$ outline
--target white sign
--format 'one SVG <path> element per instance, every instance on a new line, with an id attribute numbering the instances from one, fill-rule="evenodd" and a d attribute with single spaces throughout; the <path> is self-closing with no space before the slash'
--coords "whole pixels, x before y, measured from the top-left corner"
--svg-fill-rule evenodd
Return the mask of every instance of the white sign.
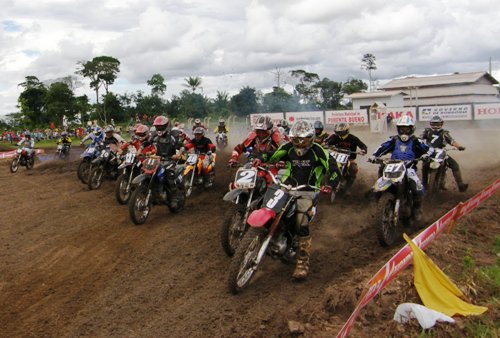
<path id="1" fill-rule="evenodd" d="M 471 105 L 450 105 L 446 106 L 419 106 L 419 121 L 428 121 L 435 115 L 440 116 L 443 120 L 447 121 L 460 120 L 472 120 L 472 112 Z"/>
<path id="2" fill-rule="evenodd" d="M 397 120 L 403 116 L 410 116 L 415 122 L 416 118 L 416 108 L 414 107 L 399 107 L 395 108 L 387 107 L 386 110 L 386 114 L 390 116 L 391 116 L 392 120 Z"/>
<path id="3" fill-rule="evenodd" d="M 359 124 L 368 124 L 368 115 L 366 109 L 356 109 L 354 110 L 348 110 L 326 111 L 325 114 L 325 123 L 329 125 L 333 125 L 342 122 L 356 125 Z"/>
<path id="4" fill-rule="evenodd" d="M 474 118 L 475 120 L 496 119 L 500 119 L 500 103 L 493 103 L 491 104 L 474 104 Z"/>
<path id="5" fill-rule="evenodd" d="M 276 125 L 284 118 L 283 113 L 266 113 L 264 114 L 251 114 L 250 117 L 250 122 L 252 126 L 255 125 L 256 120 L 261 116 L 269 116 L 275 125 Z"/>
<path id="6" fill-rule="evenodd" d="M 305 120 L 314 123 L 315 121 L 319 121 L 324 122 L 323 119 L 323 112 L 321 111 L 311 111 L 309 112 L 289 112 L 285 113 L 287 121 L 291 124 L 292 124 L 299 120 Z"/>

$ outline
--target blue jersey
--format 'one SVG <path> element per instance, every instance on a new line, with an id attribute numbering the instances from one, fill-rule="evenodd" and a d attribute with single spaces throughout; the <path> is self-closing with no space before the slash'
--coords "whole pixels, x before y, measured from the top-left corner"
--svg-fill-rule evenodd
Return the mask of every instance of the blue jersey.
<path id="1" fill-rule="evenodd" d="M 387 141 L 382 144 L 373 154 L 373 156 L 378 157 L 386 154 L 391 153 L 391 159 L 403 160 L 408 161 L 414 160 L 429 152 L 430 150 L 429 146 L 421 142 L 415 136 L 411 136 L 407 142 L 403 142 L 398 136 L 393 136 Z"/>

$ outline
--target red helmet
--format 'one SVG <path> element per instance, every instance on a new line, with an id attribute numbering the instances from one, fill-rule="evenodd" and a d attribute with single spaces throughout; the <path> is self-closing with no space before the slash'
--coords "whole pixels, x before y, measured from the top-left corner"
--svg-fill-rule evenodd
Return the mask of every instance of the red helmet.
<path id="1" fill-rule="evenodd" d="M 163 116 L 159 116 L 157 117 L 156 117 L 153 123 L 154 126 L 158 135 L 161 136 L 166 132 L 169 125 L 169 120 L 167 117 Z"/>
<path id="2" fill-rule="evenodd" d="M 136 137 L 138 140 L 143 141 L 148 137 L 149 127 L 145 125 L 141 124 L 140 124 L 136 126 L 134 133 Z"/>

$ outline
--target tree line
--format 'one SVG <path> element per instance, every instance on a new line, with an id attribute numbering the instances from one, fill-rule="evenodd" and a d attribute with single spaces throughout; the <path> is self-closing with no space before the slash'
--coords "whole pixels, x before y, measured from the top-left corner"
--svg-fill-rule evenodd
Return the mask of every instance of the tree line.
<path id="1" fill-rule="evenodd" d="M 111 89 L 120 71 L 120 60 L 110 56 L 98 56 L 91 60 L 78 62 L 75 74 L 59 79 L 42 82 L 34 75 L 26 76 L 24 82 L 17 84 L 23 89 L 18 98 L 19 112 L 9 114 L 0 123 L 4 126 L 45 127 L 51 123 L 61 126 L 65 118 L 67 123 L 77 122 L 81 124 L 89 120 L 100 120 L 107 124 L 112 119 L 116 122 L 127 122 L 136 117 L 162 115 L 177 119 L 202 118 L 207 116 L 226 117 L 230 115 L 245 116 L 254 113 L 296 111 L 336 109 L 351 108 L 342 101 L 345 95 L 366 90 L 367 86 L 362 80 L 351 78 L 344 82 L 338 82 L 301 69 L 292 70 L 288 73 L 297 81 L 291 93 L 279 85 L 274 86 L 271 92 L 264 93 L 249 86 L 242 87 L 237 94 L 230 96 L 226 91 L 217 91 L 215 98 L 210 98 L 202 93 L 202 77 L 185 77 L 184 89 L 178 95 L 174 95 L 168 100 L 163 97 L 167 90 L 165 78 L 160 74 L 154 74 L 147 82 L 151 92 L 147 94 L 140 90 L 135 93 L 114 93 Z M 81 81 L 76 75 L 81 76 L 89 81 L 89 86 L 95 93 L 95 103 L 91 103 L 90 99 L 87 95 L 75 96 L 74 91 Z"/>

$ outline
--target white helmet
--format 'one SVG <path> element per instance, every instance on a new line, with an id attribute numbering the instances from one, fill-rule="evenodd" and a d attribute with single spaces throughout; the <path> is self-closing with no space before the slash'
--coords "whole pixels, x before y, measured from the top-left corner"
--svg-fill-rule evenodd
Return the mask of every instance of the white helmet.
<path id="1" fill-rule="evenodd" d="M 397 130 L 399 137 L 403 142 L 407 142 L 413 134 L 415 130 L 415 123 L 411 117 L 407 115 L 406 115 L 404 116 L 403 116 L 398 120 L 396 124 Z"/>
<path id="2" fill-rule="evenodd" d="M 303 156 L 312 147 L 314 135 L 315 135 L 315 131 L 311 123 L 307 121 L 303 120 L 298 120 L 292 127 L 289 133 L 289 136 L 295 151 L 298 156 Z"/>

